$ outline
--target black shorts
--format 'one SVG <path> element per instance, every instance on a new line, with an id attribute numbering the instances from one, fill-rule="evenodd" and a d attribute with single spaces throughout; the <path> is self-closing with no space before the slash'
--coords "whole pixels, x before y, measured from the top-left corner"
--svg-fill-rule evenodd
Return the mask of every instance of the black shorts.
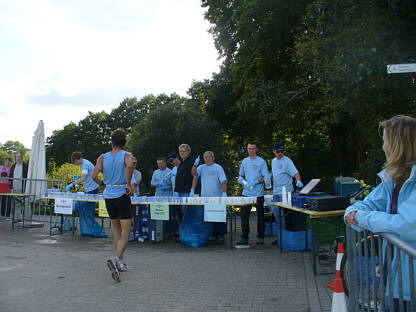
<path id="1" fill-rule="evenodd" d="M 121 197 L 113 199 L 105 199 L 106 207 L 109 215 L 111 219 L 120 219 L 122 220 L 127 219 L 131 219 L 132 217 L 132 209 L 131 200 L 129 196 L 125 195 L 121 196 Z"/>

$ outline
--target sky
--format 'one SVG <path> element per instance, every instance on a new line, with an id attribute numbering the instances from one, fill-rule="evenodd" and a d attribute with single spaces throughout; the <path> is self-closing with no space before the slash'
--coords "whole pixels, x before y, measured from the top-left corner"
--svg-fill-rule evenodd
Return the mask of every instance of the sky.
<path id="1" fill-rule="evenodd" d="M 200 7 L 200 0 L 67 0 L 63 1 L 49 0 L 0 0 L 0 144 L 9 141 L 18 141 L 31 149 L 32 138 L 40 120 L 44 121 L 46 138 L 55 131 L 61 129 L 71 121 L 76 123 L 87 116 L 88 112 L 112 111 L 126 97 L 135 97 L 139 99 L 148 94 L 175 93 L 184 96 L 194 80 L 198 81 L 211 78 L 213 72 L 218 72 L 220 63 L 212 37 L 208 32 L 210 25 L 203 17 L 204 9 Z"/>

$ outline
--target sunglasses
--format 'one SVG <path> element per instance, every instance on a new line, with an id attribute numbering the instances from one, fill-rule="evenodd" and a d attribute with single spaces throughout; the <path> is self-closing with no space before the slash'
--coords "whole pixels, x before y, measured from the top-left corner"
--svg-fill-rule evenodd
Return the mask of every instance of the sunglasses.
<path id="1" fill-rule="evenodd" d="M 284 153 L 284 151 L 277 151 L 275 152 L 279 154 L 280 153 Z"/>

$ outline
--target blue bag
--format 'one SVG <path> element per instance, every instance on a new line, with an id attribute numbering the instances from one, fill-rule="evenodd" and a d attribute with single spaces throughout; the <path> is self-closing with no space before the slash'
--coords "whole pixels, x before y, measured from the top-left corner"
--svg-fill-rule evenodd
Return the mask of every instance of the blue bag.
<path id="1" fill-rule="evenodd" d="M 180 225 L 179 236 L 182 243 L 188 246 L 193 247 L 201 247 L 208 243 L 209 240 L 212 233 L 212 223 L 208 222 L 204 222 L 204 206 L 192 206 L 187 208 L 182 222 Z"/>
<path id="2" fill-rule="evenodd" d="M 78 211 L 79 216 L 80 230 L 82 236 L 86 236 L 99 237 L 107 238 L 107 235 L 100 225 L 96 222 L 94 213 L 95 203 L 91 202 L 87 202 L 75 201 L 74 204 L 74 211 Z"/>

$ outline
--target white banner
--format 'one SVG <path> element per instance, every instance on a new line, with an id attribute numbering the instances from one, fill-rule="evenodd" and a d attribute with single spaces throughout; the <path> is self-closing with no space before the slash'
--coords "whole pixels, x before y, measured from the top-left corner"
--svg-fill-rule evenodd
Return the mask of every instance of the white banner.
<path id="1" fill-rule="evenodd" d="M 73 199 L 63 198 L 55 198 L 55 203 L 54 212 L 57 214 L 61 214 L 72 215 Z"/>
<path id="2" fill-rule="evenodd" d="M 204 207 L 204 221 L 207 222 L 226 222 L 226 204 L 205 204 Z"/>

